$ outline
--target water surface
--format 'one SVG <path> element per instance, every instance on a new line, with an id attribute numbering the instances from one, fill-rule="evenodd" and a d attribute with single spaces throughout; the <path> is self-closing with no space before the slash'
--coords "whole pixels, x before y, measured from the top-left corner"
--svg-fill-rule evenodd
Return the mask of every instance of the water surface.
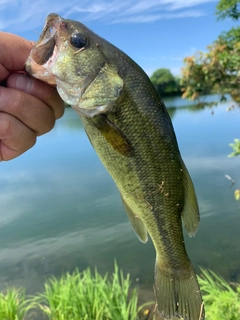
<path id="1" fill-rule="evenodd" d="M 29 293 L 42 290 L 44 279 L 52 274 L 57 276 L 66 271 L 71 271 L 77 267 L 81 270 L 89 266 L 96 266 L 100 272 L 112 272 L 114 258 L 125 272 L 130 272 L 134 283 L 137 283 L 144 294 L 152 291 L 155 254 L 151 241 L 144 245 L 140 243 L 132 230 L 125 213 L 116 187 L 92 148 L 77 116 L 72 109 L 67 108 L 64 117 L 57 122 L 55 128 L 49 133 L 39 138 L 36 146 L 18 158 L 0 165 L 0 291 L 7 285 L 24 286 Z M 189 103 L 178 98 L 166 100 L 173 123 L 182 155 L 192 177 L 196 190 L 201 213 L 201 224 L 196 237 L 191 239 L 186 236 L 187 250 L 195 268 L 199 266 L 210 268 L 232 281 L 240 281 L 240 204 L 234 200 L 233 193 L 236 188 L 240 188 L 240 157 L 228 158 L 230 152 L 229 143 L 240 136 L 240 109 L 225 112 L 231 102 L 222 104 L 213 109 L 201 109 L 191 108 Z M 226 173 L 236 181 L 234 187 L 225 177 Z"/>

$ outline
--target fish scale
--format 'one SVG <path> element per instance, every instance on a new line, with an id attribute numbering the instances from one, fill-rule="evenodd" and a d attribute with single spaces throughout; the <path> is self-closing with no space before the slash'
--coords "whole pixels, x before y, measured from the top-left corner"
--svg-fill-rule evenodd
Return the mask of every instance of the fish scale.
<path id="1" fill-rule="evenodd" d="M 199 222 L 199 214 L 196 196 L 191 179 L 181 157 L 171 121 L 163 102 L 146 74 L 133 60 L 120 50 L 94 33 L 78 21 L 66 20 L 55 14 L 51 14 L 47 18 L 43 33 L 33 49 L 26 63 L 26 69 L 32 76 L 52 83 L 54 78 L 59 93 L 63 100 L 72 106 L 79 115 L 89 138 L 96 152 L 118 187 L 127 215 L 140 241 L 145 243 L 149 234 L 156 250 L 155 281 L 154 289 L 156 297 L 156 305 L 161 315 L 166 319 L 172 319 L 179 316 L 186 320 L 204 320 L 204 309 L 198 282 L 185 248 L 182 229 L 182 222 L 190 236 L 195 235 Z M 49 57 L 51 52 L 56 53 Z"/>

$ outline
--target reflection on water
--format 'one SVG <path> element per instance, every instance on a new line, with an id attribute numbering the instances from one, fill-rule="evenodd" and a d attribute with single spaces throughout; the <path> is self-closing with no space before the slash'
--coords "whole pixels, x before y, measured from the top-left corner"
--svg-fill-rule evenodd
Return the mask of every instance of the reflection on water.
<path id="1" fill-rule="evenodd" d="M 206 108 L 207 109 L 211 109 L 211 113 L 214 114 L 214 110 L 217 105 L 217 101 L 221 100 L 219 95 L 215 94 L 216 95 L 207 96 L 203 96 L 197 100 L 195 101 L 183 99 L 178 98 L 180 97 L 168 98 L 164 99 L 165 103 L 168 108 L 168 110 L 169 114 L 172 120 L 177 110 L 182 109 L 180 110 L 186 109 L 190 112 L 197 112 L 202 110 Z M 229 95 L 225 95 L 225 99 L 224 102 L 226 102 L 231 97 Z M 233 108 L 233 103 L 228 103 L 229 107 L 228 108 L 229 110 Z"/>
<path id="2" fill-rule="evenodd" d="M 25 286 L 29 293 L 43 289 L 43 280 L 50 274 L 60 275 L 64 271 L 72 271 L 76 266 L 80 269 L 97 266 L 100 272 L 112 271 L 114 257 L 125 272 L 131 272 L 133 280 L 139 278 L 140 288 L 152 290 L 155 253 L 151 241 L 145 245 L 140 243 L 132 230 L 122 206 L 118 192 L 110 177 L 100 162 L 90 144 L 78 118 L 71 109 L 67 108 L 64 117 L 58 121 L 54 129 L 48 134 L 40 138 L 36 146 L 17 159 L 0 165 L 0 245 L 0 290 L 7 284 Z M 186 235 L 187 250 L 195 267 L 199 265 L 212 269 L 233 281 L 240 281 L 240 268 L 239 264 L 240 248 L 240 212 L 239 203 L 234 201 L 233 192 L 240 184 L 239 166 L 240 158 L 227 158 L 230 152 L 229 143 L 239 136 L 239 125 L 240 113 L 239 109 L 226 112 L 227 102 L 214 109 L 214 116 L 209 108 L 194 113 L 188 108 L 184 108 L 184 101 L 174 98 L 174 100 L 166 100 L 167 105 L 174 106 L 173 121 L 181 152 L 195 184 L 201 213 L 201 225 L 196 237 L 190 240 Z M 225 178 L 226 173 L 235 180 L 235 187 Z"/>

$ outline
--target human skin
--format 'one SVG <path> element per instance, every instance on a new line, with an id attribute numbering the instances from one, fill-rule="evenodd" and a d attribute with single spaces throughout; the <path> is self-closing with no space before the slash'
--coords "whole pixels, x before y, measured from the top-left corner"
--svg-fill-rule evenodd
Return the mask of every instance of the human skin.
<path id="1" fill-rule="evenodd" d="M 55 88 L 44 83 L 27 75 L 24 70 L 24 64 L 34 43 L 15 35 L 8 33 L 0 32 L 0 161 L 7 161 L 17 157 L 32 147 L 36 143 L 37 137 L 46 133 L 52 129 L 56 120 L 62 116 L 64 112 L 64 104 L 62 100 L 59 96 Z"/>

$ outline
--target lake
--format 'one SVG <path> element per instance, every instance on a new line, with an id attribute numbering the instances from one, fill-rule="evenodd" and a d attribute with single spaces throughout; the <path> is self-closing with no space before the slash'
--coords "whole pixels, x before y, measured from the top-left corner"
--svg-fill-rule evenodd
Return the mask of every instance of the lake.
<path id="1" fill-rule="evenodd" d="M 143 299 L 152 299 L 152 289 L 154 270 L 155 251 L 150 240 L 145 245 L 139 242 L 128 221 L 115 185 L 96 155 L 77 116 L 71 108 L 66 108 L 64 117 L 58 121 L 51 132 L 39 138 L 36 146 L 18 158 L 8 162 L 1 162 L 0 167 L 0 290 L 10 285 L 26 287 L 29 294 L 43 289 L 43 280 L 52 274 L 58 276 L 67 271 L 72 271 L 77 267 L 82 270 L 89 266 L 98 268 L 101 273 L 112 272 L 115 258 L 125 273 L 130 272 L 133 283 L 139 286 Z M 228 144 L 240 136 L 240 109 L 236 108 L 229 112 L 225 111 L 233 103 L 225 102 L 214 108 L 197 109 L 187 102 L 178 98 L 164 99 L 172 118 L 182 156 L 193 180 L 198 198 L 201 215 L 201 223 L 196 237 L 190 238 L 185 235 L 187 251 L 196 270 L 199 271 L 198 266 L 210 268 L 230 281 L 240 281 L 240 202 L 235 201 L 233 194 L 235 189 L 240 187 L 240 157 L 230 158 L 226 157 L 232 151 Z M 234 185 L 225 177 L 226 173 L 235 181 Z M 205 97 L 209 101 L 215 97 Z"/>

